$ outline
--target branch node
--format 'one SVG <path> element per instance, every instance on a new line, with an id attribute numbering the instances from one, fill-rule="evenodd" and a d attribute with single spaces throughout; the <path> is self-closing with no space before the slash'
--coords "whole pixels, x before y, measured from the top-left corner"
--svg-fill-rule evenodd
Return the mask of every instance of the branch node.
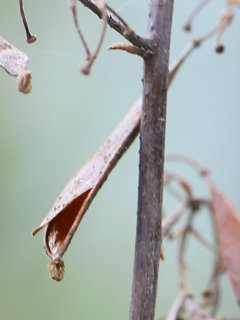
<path id="1" fill-rule="evenodd" d="M 135 32 L 130 28 L 128 28 L 124 30 L 123 35 L 124 37 L 128 37 L 134 35 Z"/>

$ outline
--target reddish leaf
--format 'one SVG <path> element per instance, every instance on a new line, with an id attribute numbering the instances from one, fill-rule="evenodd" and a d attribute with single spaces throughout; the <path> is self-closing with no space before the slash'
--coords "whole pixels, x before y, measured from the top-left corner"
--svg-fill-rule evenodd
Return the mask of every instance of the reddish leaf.
<path id="1" fill-rule="evenodd" d="M 223 193 L 219 190 L 217 186 L 211 183 L 211 202 L 213 210 L 215 217 L 217 233 L 219 241 L 221 254 L 223 258 L 227 273 L 228 273 L 234 292 L 237 299 L 238 303 L 240 303 L 240 218 L 238 214 L 235 209 Z"/>

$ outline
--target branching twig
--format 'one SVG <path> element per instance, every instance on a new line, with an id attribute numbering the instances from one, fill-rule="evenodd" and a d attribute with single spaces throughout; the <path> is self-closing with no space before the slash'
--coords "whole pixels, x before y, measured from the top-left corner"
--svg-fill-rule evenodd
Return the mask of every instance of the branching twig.
<path id="1" fill-rule="evenodd" d="M 191 212 L 189 214 L 187 222 L 182 234 L 181 237 L 178 255 L 178 266 L 179 270 L 180 286 L 184 291 L 186 294 L 190 294 L 190 290 L 189 286 L 185 272 L 186 267 L 185 258 L 186 248 L 189 231 L 192 226 L 193 219 L 194 215 L 192 209 Z"/>
<path id="2" fill-rule="evenodd" d="M 217 53 L 221 53 L 223 52 L 225 48 L 223 44 L 221 43 L 221 39 L 222 35 L 226 29 L 231 23 L 234 16 L 233 12 L 233 8 L 236 4 L 237 6 L 237 1 L 233 0 L 225 0 L 225 7 L 223 13 L 220 17 L 219 22 L 216 27 L 215 30 L 216 35 L 217 33 L 216 40 L 216 44 L 215 49 Z M 192 28 L 192 23 L 195 18 L 204 7 L 212 1 L 213 0 L 202 0 L 197 6 L 189 17 L 183 28 L 187 31 L 190 31 Z"/>
<path id="3" fill-rule="evenodd" d="M 218 27 L 215 27 L 215 28 L 211 30 L 205 34 L 200 37 L 193 39 L 192 39 L 186 47 L 185 49 L 180 56 L 171 66 L 171 75 L 169 75 L 169 85 L 170 85 L 172 81 L 175 74 L 188 57 L 192 52 L 193 50 L 197 48 L 205 41 L 217 33 L 218 29 Z"/>
<path id="4" fill-rule="evenodd" d="M 107 19 L 106 20 L 108 25 L 112 28 L 119 33 L 131 43 L 135 46 L 141 48 L 145 50 L 145 56 L 147 53 L 152 54 L 155 50 L 155 49 L 151 40 L 149 39 L 143 38 L 136 34 L 120 16 L 112 9 L 108 6 L 108 10 L 109 10 L 114 14 L 115 18 L 110 15 L 107 15 Z M 101 19 L 102 19 L 102 11 L 96 4 L 89 0 L 79 0 L 81 3 L 87 7 L 93 12 Z"/>
<path id="5" fill-rule="evenodd" d="M 186 268 L 185 258 L 187 241 L 188 237 L 194 231 L 192 224 L 195 210 L 192 210 L 189 215 L 187 222 L 181 235 L 180 244 L 178 255 L 178 260 L 179 272 L 180 282 L 181 294 L 184 295 L 185 293 L 185 298 L 181 307 L 181 309 L 184 309 L 187 314 L 187 318 L 194 320 L 213 320 L 213 318 L 206 313 L 203 309 L 204 304 L 201 305 L 196 303 L 192 294 L 190 290 L 188 279 L 187 279 L 185 270 Z M 218 293 L 216 285 L 216 271 L 215 269 L 213 275 L 210 279 L 209 286 L 209 290 L 213 288 L 214 285 L 214 296 L 216 299 L 211 301 L 218 301 L 218 297 L 217 293 Z M 212 291 L 210 294 L 206 289 L 205 293 L 205 297 L 207 300 L 207 295 L 213 294 Z M 201 241 L 206 245 L 206 241 L 200 236 Z M 214 252 L 214 256 L 217 254 Z"/>
<path id="6" fill-rule="evenodd" d="M 69 3 L 70 8 L 71 8 L 74 20 L 75 26 L 79 35 L 80 38 L 82 42 L 87 55 L 87 58 L 88 60 L 91 54 L 87 44 L 83 35 L 81 31 L 78 23 L 77 14 L 76 4 L 76 0 L 70 0 Z"/>
<path id="7" fill-rule="evenodd" d="M 106 30 L 107 11 L 107 6 L 102 0 L 98 0 L 97 3 L 98 3 L 102 13 L 103 25 L 102 32 L 98 44 L 94 53 L 92 54 L 89 48 L 81 31 L 78 23 L 76 5 L 76 0 L 70 0 L 70 7 L 72 10 L 73 15 L 75 24 L 77 30 L 84 47 L 87 55 L 87 61 L 88 61 L 85 65 L 81 66 L 81 70 L 83 74 L 88 75 L 90 72 L 91 67 L 96 59 L 101 48 L 104 38 Z"/>

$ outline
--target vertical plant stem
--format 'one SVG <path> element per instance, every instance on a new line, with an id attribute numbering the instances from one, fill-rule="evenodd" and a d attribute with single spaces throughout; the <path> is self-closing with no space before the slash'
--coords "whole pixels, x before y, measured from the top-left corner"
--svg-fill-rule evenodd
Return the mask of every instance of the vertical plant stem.
<path id="1" fill-rule="evenodd" d="M 129 320 L 153 320 L 154 318 L 156 296 L 161 242 L 162 238 L 161 233 L 163 176 L 164 164 L 165 130 L 166 114 L 166 101 L 168 82 L 168 72 L 169 50 L 173 4 L 173 0 L 150 0 L 150 6 L 148 28 L 148 36 L 152 41 L 156 48 L 155 55 L 145 60 L 144 65 L 143 100 L 143 105 L 140 129 L 140 160 L 138 204 L 134 267 L 130 313 Z"/>

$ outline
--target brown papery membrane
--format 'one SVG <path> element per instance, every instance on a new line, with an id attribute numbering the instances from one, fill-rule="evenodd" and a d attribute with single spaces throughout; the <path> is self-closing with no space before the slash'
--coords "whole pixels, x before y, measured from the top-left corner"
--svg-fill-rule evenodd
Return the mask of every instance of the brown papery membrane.
<path id="1" fill-rule="evenodd" d="M 66 250 L 71 240 L 68 242 L 65 241 L 70 230 L 72 226 L 75 221 L 78 214 L 91 189 L 89 189 L 75 199 L 62 210 L 48 225 L 46 230 L 45 237 L 45 248 L 48 255 L 53 259 L 61 257 Z"/>
<path id="2" fill-rule="evenodd" d="M 233 206 L 222 191 L 212 182 L 210 183 L 211 191 L 211 203 L 216 223 L 216 229 L 220 247 L 220 250 L 226 270 L 231 282 L 234 293 L 239 305 L 240 305 L 240 215 Z"/>

